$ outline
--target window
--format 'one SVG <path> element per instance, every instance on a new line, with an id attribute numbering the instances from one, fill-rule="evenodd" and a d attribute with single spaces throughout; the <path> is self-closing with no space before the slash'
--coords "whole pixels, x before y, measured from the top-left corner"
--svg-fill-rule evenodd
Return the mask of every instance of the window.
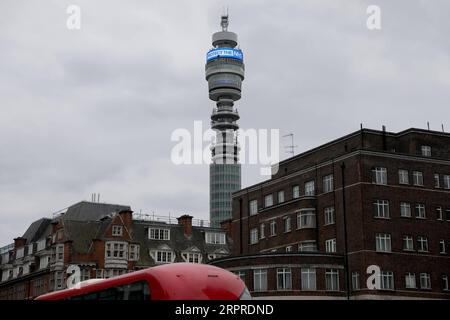
<path id="1" fill-rule="evenodd" d="M 449 221 L 450 221 L 450 209 L 446 209 L 446 220 Z"/>
<path id="2" fill-rule="evenodd" d="M 130 244 L 129 251 L 129 260 L 132 261 L 138 261 L 139 259 L 139 254 L 140 246 L 135 244 Z"/>
<path id="3" fill-rule="evenodd" d="M 312 252 L 317 251 L 317 246 L 316 241 L 303 241 L 299 243 L 298 247 L 298 251 L 301 252 Z"/>
<path id="4" fill-rule="evenodd" d="M 352 278 L 352 290 L 360 290 L 360 276 L 359 272 L 354 271 L 351 276 Z"/>
<path id="5" fill-rule="evenodd" d="M 265 224 L 263 223 L 261 224 L 260 225 L 260 239 L 266 238 L 265 237 Z"/>
<path id="6" fill-rule="evenodd" d="M 20 258 L 24 257 L 24 247 L 17 249 L 16 252 L 16 259 L 20 259 Z"/>
<path id="7" fill-rule="evenodd" d="M 222 245 L 226 244 L 226 234 L 222 232 L 206 232 L 205 235 L 206 243 L 209 244 L 222 244 Z"/>
<path id="8" fill-rule="evenodd" d="M 313 179 L 312 181 L 305 182 L 305 195 L 308 196 L 314 196 L 315 192 L 315 183 Z"/>
<path id="9" fill-rule="evenodd" d="M 334 178 L 332 174 L 323 177 L 323 192 L 325 193 L 330 192 L 334 190 Z"/>
<path id="10" fill-rule="evenodd" d="M 292 195 L 293 199 L 299 198 L 300 196 L 300 190 L 298 185 L 296 185 L 292 187 Z"/>
<path id="11" fill-rule="evenodd" d="M 277 268 L 277 290 L 291 290 L 292 288 L 292 280 L 291 269 L 289 268 Z"/>
<path id="12" fill-rule="evenodd" d="M 440 254 L 445 254 L 446 252 L 445 244 L 445 240 L 440 240 L 439 245 L 439 250 Z"/>
<path id="13" fill-rule="evenodd" d="M 415 289 L 416 287 L 416 277 L 414 273 L 406 273 L 405 276 L 405 288 L 410 289 Z"/>
<path id="14" fill-rule="evenodd" d="M 413 237 L 409 235 L 405 235 L 403 238 L 403 250 L 406 251 L 410 251 L 414 250 L 414 245 L 413 247 L 414 242 L 413 241 Z"/>
<path id="15" fill-rule="evenodd" d="M 373 203 L 374 217 L 377 218 L 390 218 L 389 207 L 389 201 L 387 200 L 375 200 Z"/>
<path id="16" fill-rule="evenodd" d="M 437 220 L 443 220 L 443 211 L 441 206 L 437 206 L 439 207 L 436 207 L 436 210 Z"/>
<path id="17" fill-rule="evenodd" d="M 255 269 L 253 273 L 254 273 L 254 291 L 259 292 L 263 291 L 267 291 L 267 270 L 265 269 Z"/>
<path id="18" fill-rule="evenodd" d="M 413 184 L 417 186 L 423 186 L 423 173 L 419 171 L 413 171 Z"/>
<path id="19" fill-rule="evenodd" d="M 238 271 L 234 271 L 233 273 L 239 277 L 244 283 L 245 281 L 246 275 L 245 271 L 240 270 Z"/>
<path id="20" fill-rule="evenodd" d="M 422 236 L 418 236 L 417 240 L 418 246 L 418 251 L 424 252 L 428 252 L 428 240 L 427 238 Z"/>
<path id="21" fill-rule="evenodd" d="M 273 195 L 271 194 L 267 195 L 266 195 L 264 199 L 264 203 L 266 208 L 272 206 L 273 204 Z"/>
<path id="22" fill-rule="evenodd" d="M 90 278 L 90 270 L 88 269 L 82 269 L 81 272 L 81 279 L 79 280 L 84 281 L 91 279 Z"/>
<path id="23" fill-rule="evenodd" d="M 55 290 L 59 290 L 64 288 L 63 287 L 64 273 L 61 271 L 56 271 L 54 275 Z"/>
<path id="24" fill-rule="evenodd" d="M 391 235 L 389 234 L 378 233 L 377 235 L 376 233 L 376 251 L 379 252 L 391 252 Z"/>
<path id="25" fill-rule="evenodd" d="M 150 291 L 148 285 L 145 281 L 141 281 L 130 284 L 113 287 L 108 288 L 100 291 L 87 293 L 86 294 L 70 297 L 69 300 L 125 300 L 144 301 L 150 299 Z M 116 271 L 115 269 L 110 271 Z"/>
<path id="26" fill-rule="evenodd" d="M 46 240 L 44 239 L 40 240 L 37 243 L 37 250 L 35 251 L 41 251 L 45 249 L 46 247 Z"/>
<path id="27" fill-rule="evenodd" d="M 250 231 L 250 244 L 254 244 L 258 243 L 258 229 L 256 228 L 252 228 Z"/>
<path id="28" fill-rule="evenodd" d="M 275 236 L 276 234 L 276 220 L 272 220 L 270 223 L 270 236 Z"/>
<path id="29" fill-rule="evenodd" d="M 57 245 L 56 248 L 56 261 L 63 261 L 64 259 L 64 245 L 60 244 L 62 245 Z"/>
<path id="30" fill-rule="evenodd" d="M 286 252 L 292 252 L 293 251 L 293 247 L 291 246 L 287 246 L 285 249 Z"/>
<path id="31" fill-rule="evenodd" d="M 285 195 L 284 191 L 279 191 L 278 194 L 278 203 L 283 203 L 285 200 Z"/>
<path id="32" fill-rule="evenodd" d="M 48 256 L 41 256 L 39 260 L 39 269 L 44 269 L 48 267 L 50 261 L 50 257 Z"/>
<path id="33" fill-rule="evenodd" d="M 426 219 L 425 205 L 423 204 L 416 204 L 415 210 L 416 214 L 416 218 Z"/>
<path id="34" fill-rule="evenodd" d="M 106 258 L 112 258 L 127 259 L 127 250 L 126 243 L 124 242 L 106 242 L 106 246 L 105 255 Z"/>
<path id="35" fill-rule="evenodd" d="M 258 204 L 256 198 L 255 200 L 251 200 L 249 203 L 249 207 L 250 215 L 256 215 L 258 212 Z"/>
<path id="36" fill-rule="evenodd" d="M 382 290 L 394 290 L 394 276 L 392 271 L 381 271 L 380 276 L 381 291 Z"/>
<path id="37" fill-rule="evenodd" d="M 443 178 L 444 184 L 444 188 L 446 189 L 450 189 L 450 175 L 444 175 Z"/>
<path id="38" fill-rule="evenodd" d="M 434 184 L 435 188 L 440 188 L 440 175 L 438 174 L 434 174 Z"/>
<path id="39" fill-rule="evenodd" d="M 112 236 L 122 236 L 123 232 L 123 227 L 121 226 L 115 225 L 113 226 L 112 227 Z"/>
<path id="40" fill-rule="evenodd" d="M 325 275 L 326 283 L 326 290 L 329 291 L 338 291 L 339 289 L 339 271 L 336 269 L 326 269 Z"/>
<path id="41" fill-rule="evenodd" d="M 431 289 L 431 277 L 429 273 L 420 273 L 420 288 L 423 289 Z"/>
<path id="42" fill-rule="evenodd" d="M 297 215 L 297 229 L 310 228 L 315 228 L 316 226 L 315 209 L 301 209 L 299 213 Z"/>
<path id="43" fill-rule="evenodd" d="M 325 225 L 328 225 L 335 224 L 335 212 L 334 207 L 326 207 L 324 210 L 324 215 Z"/>
<path id="44" fill-rule="evenodd" d="M 399 169 L 399 184 L 409 184 L 409 174 L 408 170 Z"/>
<path id="45" fill-rule="evenodd" d="M 325 241 L 326 252 L 331 253 L 335 253 L 336 251 L 336 238 L 334 238 Z"/>
<path id="46" fill-rule="evenodd" d="M 307 291 L 311 291 L 316 290 L 316 269 L 314 268 L 301 268 L 301 290 Z"/>
<path id="47" fill-rule="evenodd" d="M 411 208 L 410 203 L 406 202 L 400 202 L 400 213 L 401 217 L 411 217 Z"/>
<path id="48" fill-rule="evenodd" d="M 183 260 L 188 263 L 201 263 L 202 261 L 202 255 L 201 253 L 193 252 L 186 252 L 182 254 L 182 256 Z"/>
<path id="49" fill-rule="evenodd" d="M 155 252 L 155 261 L 158 263 L 172 263 L 175 257 L 174 253 L 172 251 L 164 250 L 159 250 Z"/>
<path id="50" fill-rule="evenodd" d="M 376 168 L 372 169 L 372 182 L 376 184 L 386 185 L 387 183 L 387 169 L 384 167 L 374 167 Z"/>
<path id="51" fill-rule="evenodd" d="M 149 228 L 149 239 L 156 240 L 170 240 L 170 230 L 168 229 L 153 228 Z"/>
<path id="52" fill-rule="evenodd" d="M 429 157 L 431 157 L 432 153 L 431 150 L 431 146 L 421 146 L 421 152 L 422 156 Z"/>
<path id="53" fill-rule="evenodd" d="M 289 216 L 287 216 L 283 218 L 284 222 L 284 226 L 285 232 L 290 232 L 291 230 L 291 217 Z"/>
<path id="54" fill-rule="evenodd" d="M 442 278 L 442 285 L 443 291 L 448 291 L 449 289 L 449 283 L 448 276 L 446 275 L 442 275 L 441 280 Z"/>

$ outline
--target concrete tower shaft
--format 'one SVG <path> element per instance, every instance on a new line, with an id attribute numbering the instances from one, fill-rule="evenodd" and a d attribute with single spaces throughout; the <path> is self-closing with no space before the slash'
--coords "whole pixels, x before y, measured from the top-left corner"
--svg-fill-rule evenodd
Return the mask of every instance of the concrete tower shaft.
<path id="1" fill-rule="evenodd" d="M 210 167 L 210 219 L 213 225 L 218 226 L 221 221 L 231 218 L 232 211 L 231 207 L 232 199 L 231 194 L 241 188 L 241 168 L 239 162 L 239 147 L 237 141 L 236 132 L 239 128 L 237 121 L 240 117 L 233 103 L 241 98 L 241 86 L 244 79 L 245 69 L 242 52 L 238 47 L 238 38 L 236 33 L 228 31 L 228 16 L 221 16 L 222 31 L 217 32 L 212 35 L 212 49 L 208 51 L 206 58 L 205 77 L 208 82 L 209 98 L 217 103 L 211 116 L 211 128 L 216 131 L 216 143 L 211 147 L 212 155 L 212 163 Z"/>

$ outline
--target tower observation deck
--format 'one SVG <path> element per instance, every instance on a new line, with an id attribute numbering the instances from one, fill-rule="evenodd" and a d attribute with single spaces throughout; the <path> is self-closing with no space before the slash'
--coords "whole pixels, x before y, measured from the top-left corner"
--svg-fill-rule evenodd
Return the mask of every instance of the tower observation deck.
<path id="1" fill-rule="evenodd" d="M 219 226 L 221 221 L 231 218 L 232 214 L 232 192 L 239 190 L 241 186 L 241 167 L 239 161 L 239 146 L 237 142 L 236 130 L 240 128 L 237 123 L 239 115 L 233 103 L 241 98 L 241 87 L 245 71 L 242 51 L 238 47 L 237 33 L 228 31 L 228 16 L 221 16 L 221 23 L 222 31 L 217 32 L 212 35 L 212 49 L 207 52 L 206 59 L 205 74 L 208 82 L 209 98 L 217 103 L 211 116 L 211 128 L 216 131 L 216 142 L 211 146 L 212 156 L 212 162 L 210 166 L 210 218 L 212 226 Z"/>

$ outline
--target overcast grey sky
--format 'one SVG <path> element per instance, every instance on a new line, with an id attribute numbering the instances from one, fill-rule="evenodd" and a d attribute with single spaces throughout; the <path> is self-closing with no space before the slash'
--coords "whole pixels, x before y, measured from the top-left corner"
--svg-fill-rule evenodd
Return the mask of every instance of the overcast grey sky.
<path id="1" fill-rule="evenodd" d="M 0 9 L 0 245 L 5 245 L 24 232 L 32 221 L 82 200 L 89 200 L 92 192 L 101 193 L 101 201 L 130 205 L 133 210 L 175 215 L 188 213 L 203 219 L 208 219 L 209 170 L 207 165 L 177 166 L 170 161 L 171 133 L 178 128 L 192 129 L 194 120 L 202 120 L 207 127 L 214 103 L 208 99 L 207 86 L 204 76 L 205 53 L 210 48 L 211 34 L 219 29 L 219 18 L 224 4 L 229 6 L 230 30 L 238 33 L 241 47 L 245 53 L 246 78 L 243 84 L 243 97 L 236 104 L 241 116 L 241 128 L 279 128 L 282 134 L 293 132 L 300 152 L 356 130 L 361 122 L 366 127 L 378 129 L 384 124 L 391 132 L 413 127 L 425 128 L 428 120 L 433 129 L 439 130 L 442 122 L 450 131 L 450 42 L 449 1 L 360 1 L 354 0 L 210 1 L 29 0 L 1 0 Z M 366 9 L 371 3 L 381 7 L 382 30 L 369 31 L 366 27 Z M 71 3 L 81 7 L 81 30 L 68 30 L 66 9 Z M 263 180 L 258 166 L 243 166 L 243 187 Z"/>

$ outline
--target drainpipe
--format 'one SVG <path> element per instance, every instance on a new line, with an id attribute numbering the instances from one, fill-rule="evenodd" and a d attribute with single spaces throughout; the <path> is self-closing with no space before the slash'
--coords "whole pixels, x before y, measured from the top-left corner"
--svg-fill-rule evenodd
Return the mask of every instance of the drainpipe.
<path id="1" fill-rule="evenodd" d="M 347 232 L 346 209 L 346 204 L 345 181 L 345 169 L 346 167 L 344 161 L 341 165 L 342 190 L 343 213 L 344 233 L 344 258 L 345 276 L 347 299 L 348 301 L 350 298 L 350 281 L 348 257 L 348 241 Z"/>

